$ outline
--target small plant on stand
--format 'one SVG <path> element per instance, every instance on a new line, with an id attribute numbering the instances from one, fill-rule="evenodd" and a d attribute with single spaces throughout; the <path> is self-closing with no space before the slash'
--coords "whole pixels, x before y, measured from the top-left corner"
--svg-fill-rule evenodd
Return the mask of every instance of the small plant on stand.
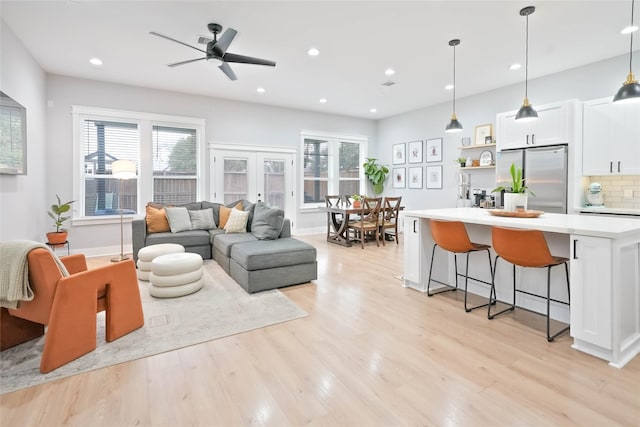
<path id="1" fill-rule="evenodd" d="M 75 201 L 71 201 L 62 203 L 60 197 L 56 194 L 57 204 L 52 205 L 48 215 L 55 221 L 54 224 L 56 231 L 47 233 L 47 237 L 50 244 L 54 245 L 58 244 L 62 244 L 67 241 L 68 231 L 62 228 L 63 223 L 71 217 L 63 215 L 71 210 L 71 206 Z"/>

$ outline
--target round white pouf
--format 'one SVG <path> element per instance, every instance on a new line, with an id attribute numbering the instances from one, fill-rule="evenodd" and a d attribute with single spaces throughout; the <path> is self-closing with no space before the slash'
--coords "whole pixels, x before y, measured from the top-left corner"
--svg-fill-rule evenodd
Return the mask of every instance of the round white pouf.
<path id="1" fill-rule="evenodd" d="M 186 251 L 183 246 L 179 244 L 167 243 L 161 244 L 152 245 L 141 248 L 138 252 L 138 259 L 137 263 L 138 271 L 138 280 L 149 281 L 149 277 L 151 270 L 151 263 L 156 257 L 167 254 L 176 253 L 182 253 Z"/>
<path id="2" fill-rule="evenodd" d="M 158 256 L 151 263 L 151 271 L 149 278 L 151 285 L 149 289 L 150 295 L 159 298 L 167 298 L 183 296 L 193 293 L 201 289 L 203 285 L 203 262 L 202 258 L 199 254 L 189 253 L 175 253 Z"/>

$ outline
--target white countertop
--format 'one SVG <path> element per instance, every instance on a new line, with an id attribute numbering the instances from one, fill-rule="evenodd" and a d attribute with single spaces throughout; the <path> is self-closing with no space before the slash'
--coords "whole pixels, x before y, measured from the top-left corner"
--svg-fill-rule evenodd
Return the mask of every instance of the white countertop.
<path id="1" fill-rule="evenodd" d="M 535 229 L 547 232 L 552 232 L 566 234 L 573 234 L 616 239 L 634 234 L 640 235 L 640 218 L 628 217 L 616 217 L 545 213 L 537 218 L 520 218 L 491 216 L 487 209 L 465 208 L 449 208 L 445 209 L 437 209 L 406 211 L 404 213 L 405 217 L 433 218 L 442 220 L 459 221 L 476 224 L 491 225 L 527 229 Z"/>

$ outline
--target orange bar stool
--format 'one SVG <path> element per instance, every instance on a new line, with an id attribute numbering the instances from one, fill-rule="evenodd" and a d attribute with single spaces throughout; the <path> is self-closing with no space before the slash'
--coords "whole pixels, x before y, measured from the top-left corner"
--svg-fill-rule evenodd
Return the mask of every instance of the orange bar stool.
<path id="1" fill-rule="evenodd" d="M 445 292 L 456 291 L 458 288 L 458 276 L 461 275 L 465 277 L 464 290 L 465 294 L 464 301 L 465 312 L 469 312 L 477 308 L 484 307 L 491 302 L 473 307 L 468 307 L 467 302 L 467 285 L 469 279 L 490 285 L 491 283 L 475 278 L 469 276 L 469 254 L 473 252 L 487 251 L 490 272 L 493 274 L 490 251 L 490 245 L 479 244 L 471 242 L 463 223 L 455 221 L 443 221 L 430 219 L 429 223 L 432 236 L 435 243 L 433 247 L 427 287 L 427 294 L 430 298 L 433 295 Z M 432 278 L 432 273 L 435 251 L 438 246 L 445 250 L 454 254 L 455 277 L 455 287 Z M 464 275 L 458 273 L 457 260 L 457 254 L 466 254 L 466 266 Z M 430 286 L 431 282 L 435 282 L 445 286 L 447 288 L 434 292 L 430 292 Z"/>
<path id="2" fill-rule="evenodd" d="M 544 234 L 538 230 L 530 230 L 514 229 L 492 226 L 492 237 L 493 247 L 497 255 L 494 264 L 494 270 L 490 298 L 492 304 L 498 300 L 495 291 L 495 280 L 498 258 L 502 258 L 513 265 L 513 305 L 499 312 L 492 314 L 490 304 L 488 311 L 488 318 L 492 319 L 498 315 L 515 309 L 515 303 L 516 291 L 541 298 L 546 298 L 547 307 L 546 320 L 546 330 L 548 342 L 552 342 L 557 336 L 569 330 L 569 325 L 552 335 L 550 333 L 550 301 L 569 305 L 569 302 L 555 300 L 550 297 L 550 281 L 551 267 L 564 265 L 565 269 L 568 297 L 570 301 L 568 258 L 551 256 Z M 528 268 L 547 268 L 547 293 L 545 297 L 517 289 L 516 284 L 516 266 Z"/>

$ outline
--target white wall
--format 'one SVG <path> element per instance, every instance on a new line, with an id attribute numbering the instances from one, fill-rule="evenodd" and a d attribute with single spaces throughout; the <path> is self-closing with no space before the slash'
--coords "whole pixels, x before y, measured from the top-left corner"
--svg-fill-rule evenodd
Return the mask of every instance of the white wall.
<path id="1" fill-rule="evenodd" d="M 75 78 L 49 74 L 47 78 L 47 91 L 46 98 L 50 106 L 47 111 L 48 155 L 57 158 L 58 162 L 47 171 L 47 183 L 48 193 L 72 194 L 73 186 L 71 171 L 72 165 L 72 144 L 71 105 L 78 105 L 202 118 L 206 119 L 205 142 L 274 146 L 300 149 L 300 134 L 303 129 L 316 130 L 343 134 L 368 136 L 371 146 L 375 145 L 376 125 L 375 121 L 226 100 Z M 72 243 L 72 250 L 94 253 L 99 250 L 115 253 L 119 252 L 119 224 L 71 226 L 69 238 Z M 325 227 L 326 215 L 314 211 L 298 212 L 296 225 L 298 229 Z M 125 242 L 130 242 L 130 225 L 125 225 Z M 209 176 L 202 176 L 208 186 Z M 297 182 L 298 189 L 301 183 Z"/>
<path id="2" fill-rule="evenodd" d="M 55 200 L 55 194 L 48 191 L 46 187 L 46 175 L 42 172 L 46 170 L 45 97 L 45 73 L 4 21 L 0 21 L 0 90 L 13 98 L 27 109 L 27 175 L 0 175 L 0 241 L 22 239 L 44 241 L 44 234 L 51 229 L 46 211 Z"/>
<path id="3" fill-rule="evenodd" d="M 443 162 L 430 164 L 443 164 L 443 190 L 428 189 L 392 189 L 390 179 L 385 186 L 385 195 L 403 195 L 403 203 L 407 209 L 421 209 L 445 207 L 455 207 L 457 191 L 457 172 L 454 160 L 460 156 L 461 137 L 473 137 L 475 125 L 493 123 L 495 138 L 496 114 L 519 109 L 524 95 L 524 83 L 494 90 L 489 92 L 456 100 L 457 115 L 464 127 L 463 133 L 447 134 L 443 131 L 451 116 L 451 103 L 441 104 L 378 121 L 378 142 L 375 153 L 382 162 L 391 166 L 391 153 L 393 144 L 412 141 L 443 137 Z M 529 98 L 534 106 L 569 99 L 587 100 L 611 96 L 619 89 L 627 74 L 629 57 L 625 55 L 529 81 Z M 495 186 L 495 172 L 491 170 L 471 171 L 471 188 L 484 188 L 490 190 Z M 474 83 L 458 81 L 458 87 Z M 406 167 L 411 166 L 406 164 L 397 166 Z"/>

